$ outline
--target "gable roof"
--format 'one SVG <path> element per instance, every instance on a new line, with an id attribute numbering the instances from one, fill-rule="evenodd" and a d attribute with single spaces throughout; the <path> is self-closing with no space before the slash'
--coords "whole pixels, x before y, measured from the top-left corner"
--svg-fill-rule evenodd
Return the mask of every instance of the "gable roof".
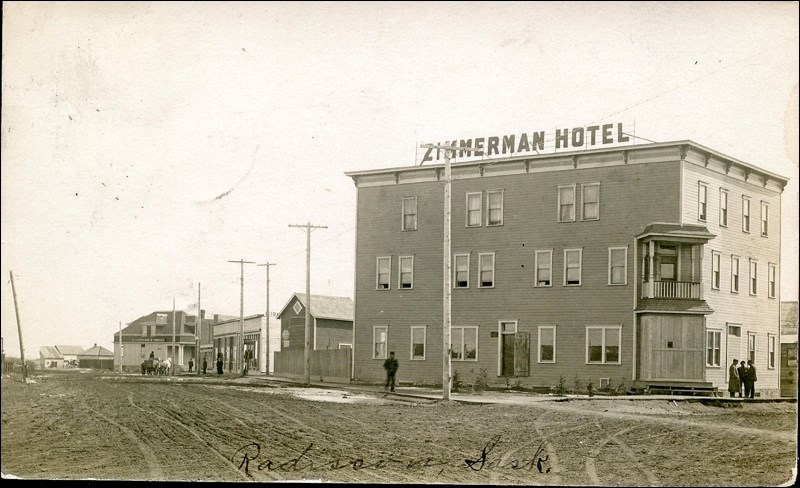
<path id="1" fill-rule="evenodd" d="M 63 359 L 63 355 L 53 346 L 41 346 L 39 351 L 40 355 L 40 358 L 45 359 Z"/>
<path id="2" fill-rule="evenodd" d="M 106 356 L 107 357 L 113 357 L 114 353 L 105 348 L 101 346 L 95 345 L 95 346 L 86 350 L 81 356 L 102 357 Z"/>
<path id="3" fill-rule="evenodd" d="M 72 345 L 56 345 L 55 348 L 63 355 L 80 355 L 84 353 L 84 349 L 80 346 Z"/>
<path id="4" fill-rule="evenodd" d="M 338 297 L 312 294 L 310 314 L 317 319 L 325 319 L 345 321 L 353 321 L 354 315 L 354 303 L 352 299 L 348 297 Z M 306 294 L 302 293 L 294 293 L 277 315 L 279 319 L 295 297 L 305 308 L 307 301 Z"/>

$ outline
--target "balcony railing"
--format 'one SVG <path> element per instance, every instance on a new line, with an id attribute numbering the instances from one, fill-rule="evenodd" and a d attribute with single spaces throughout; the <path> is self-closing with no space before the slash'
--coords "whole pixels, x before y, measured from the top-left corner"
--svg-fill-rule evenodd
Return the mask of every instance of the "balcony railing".
<path id="1" fill-rule="evenodd" d="M 701 299 L 701 284 L 696 282 L 661 281 L 643 282 L 643 298 L 688 299 Z"/>

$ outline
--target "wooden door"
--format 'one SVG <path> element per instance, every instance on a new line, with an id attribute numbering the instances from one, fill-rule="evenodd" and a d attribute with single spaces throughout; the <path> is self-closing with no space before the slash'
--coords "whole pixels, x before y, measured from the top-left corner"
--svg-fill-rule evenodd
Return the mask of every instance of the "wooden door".
<path id="1" fill-rule="evenodd" d="M 502 345 L 501 347 L 502 361 L 501 376 L 514 376 L 515 369 L 514 364 L 515 334 L 501 334 Z"/>

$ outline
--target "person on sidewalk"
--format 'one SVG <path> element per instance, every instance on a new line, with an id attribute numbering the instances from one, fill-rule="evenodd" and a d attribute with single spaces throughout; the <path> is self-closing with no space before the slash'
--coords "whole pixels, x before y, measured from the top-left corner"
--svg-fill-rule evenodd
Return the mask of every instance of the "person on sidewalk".
<path id="1" fill-rule="evenodd" d="M 746 390 L 746 396 L 752 399 L 755 397 L 754 385 L 757 380 L 756 369 L 752 360 L 748 360 L 747 376 L 745 380 Z"/>
<path id="2" fill-rule="evenodd" d="M 729 393 L 731 398 L 735 398 L 737 393 L 741 395 L 740 380 L 738 372 L 738 359 L 733 359 L 731 366 L 729 367 L 728 380 L 728 387 Z"/>
<path id="3" fill-rule="evenodd" d="M 223 373 L 223 357 L 221 353 L 219 353 L 217 357 L 217 361 L 216 363 L 217 369 L 217 373 L 220 375 L 224 374 Z"/>
<path id="4" fill-rule="evenodd" d="M 740 397 L 745 397 L 745 380 L 747 372 L 747 365 L 744 359 L 739 364 L 737 370 L 740 381 Z"/>
<path id="5" fill-rule="evenodd" d="M 205 375 L 207 371 L 207 366 L 208 364 L 207 359 L 204 355 L 203 360 L 202 366 L 203 368 L 203 374 Z"/>
<path id="6" fill-rule="evenodd" d="M 193 358 L 191 358 L 188 363 L 189 370 L 190 374 L 192 372 L 194 363 Z"/>
<path id="7" fill-rule="evenodd" d="M 397 361 L 395 357 L 395 353 L 392 351 L 390 354 L 389 358 L 386 359 L 383 366 L 387 372 L 387 376 L 386 387 L 391 388 L 391 392 L 395 392 L 395 380 L 396 372 L 399 366 Z"/>

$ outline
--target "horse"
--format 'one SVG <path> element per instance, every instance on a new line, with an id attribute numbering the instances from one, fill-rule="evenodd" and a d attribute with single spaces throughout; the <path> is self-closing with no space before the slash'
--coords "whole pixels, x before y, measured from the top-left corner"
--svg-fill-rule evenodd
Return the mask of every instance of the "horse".
<path id="1" fill-rule="evenodd" d="M 158 374 L 163 375 L 169 375 L 172 370 L 172 363 L 171 358 L 167 358 L 159 364 L 158 369 Z"/>

